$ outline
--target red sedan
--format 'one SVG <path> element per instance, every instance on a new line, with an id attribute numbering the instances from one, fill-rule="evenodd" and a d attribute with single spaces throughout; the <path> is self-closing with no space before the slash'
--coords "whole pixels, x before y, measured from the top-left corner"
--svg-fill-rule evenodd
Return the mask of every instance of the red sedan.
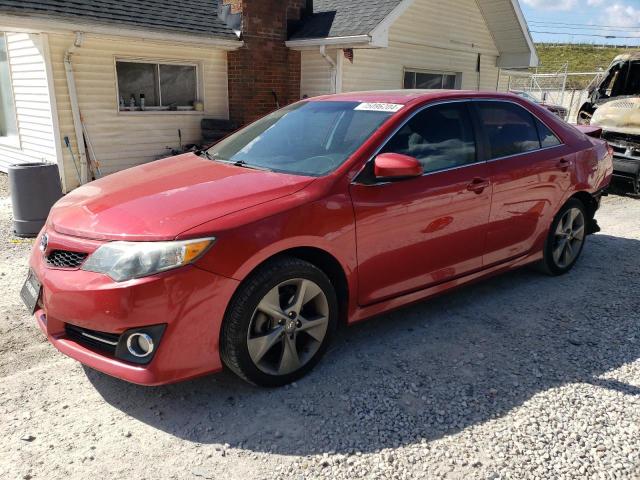
<path id="1" fill-rule="evenodd" d="M 302 101 L 269 115 L 205 151 L 185 154 L 118 173 L 79 188 L 56 204 L 34 247 L 22 296 L 50 341 L 62 352 L 95 369 L 134 383 L 157 386 L 219 371 L 224 365 L 246 380 L 264 386 L 279 386 L 300 378 L 319 361 L 340 323 L 352 323 L 508 270 L 535 263 L 554 276 L 568 272 L 578 260 L 588 234 L 597 230 L 594 216 L 612 173 L 612 156 L 605 142 L 586 136 L 545 109 L 513 95 L 455 91 L 349 93 Z"/>

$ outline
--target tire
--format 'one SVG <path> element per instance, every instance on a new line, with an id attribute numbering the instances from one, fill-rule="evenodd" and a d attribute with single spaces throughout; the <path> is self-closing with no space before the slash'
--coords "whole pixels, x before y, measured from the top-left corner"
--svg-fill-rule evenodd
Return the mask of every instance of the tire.
<path id="1" fill-rule="evenodd" d="M 595 112 L 595 108 L 591 104 L 587 102 L 587 103 L 583 104 L 579 111 L 577 118 L 577 123 L 580 125 L 590 125 L 592 117 Z"/>
<path id="2" fill-rule="evenodd" d="M 226 367 L 245 380 L 258 386 L 275 387 L 286 385 L 306 375 L 318 362 L 326 350 L 335 332 L 339 314 L 337 296 L 331 282 L 325 273 L 311 263 L 293 257 L 281 257 L 267 263 L 251 274 L 239 288 L 228 307 L 223 323 L 220 342 L 221 357 Z"/>
<path id="3" fill-rule="evenodd" d="M 566 274 L 574 267 L 581 255 L 587 237 L 588 217 L 585 207 L 582 202 L 576 199 L 570 199 L 559 211 L 551 225 L 544 249 L 544 256 L 540 266 L 545 273 L 554 276 Z"/>

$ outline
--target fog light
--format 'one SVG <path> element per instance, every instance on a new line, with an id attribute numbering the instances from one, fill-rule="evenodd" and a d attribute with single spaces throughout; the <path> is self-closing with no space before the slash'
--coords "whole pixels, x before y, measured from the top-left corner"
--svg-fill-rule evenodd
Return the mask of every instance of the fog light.
<path id="1" fill-rule="evenodd" d="M 127 339 L 127 349 L 130 354 L 134 356 L 139 358 L 143 358 L 149 356 L 153 352 L 154 348 L 154 344 L 153 340 L 151 336 L 145 333 L 137 332 L 130 335 Z"/>
<path id="2" fill-rule="evenodd" d="M 116 347 L 115 356 L 117 359 L 140 365 L 148 365 L 161 349 L 160 345 L 167 325 L 166 324 L 155 325 L 139 327 L 128 330 L 122 333 Z"/>

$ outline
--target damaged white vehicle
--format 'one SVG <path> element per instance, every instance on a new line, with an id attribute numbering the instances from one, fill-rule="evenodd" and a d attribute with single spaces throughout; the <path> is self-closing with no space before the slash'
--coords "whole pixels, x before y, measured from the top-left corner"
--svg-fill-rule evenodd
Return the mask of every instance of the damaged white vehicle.
<path id="1" fill-rule="evenodd" d="M 578 124 L 588 124 L 601 127 L 603 131 L 602 137 L 614 148 L 614 177 L 619 180 L 628 184 L 636 194 L 640 194 L 640 51 L 629 54 L 624 54 L 615 58 L 602 80 L 591 89 L 589 99 L 581 108 L 578 117 Z"/>

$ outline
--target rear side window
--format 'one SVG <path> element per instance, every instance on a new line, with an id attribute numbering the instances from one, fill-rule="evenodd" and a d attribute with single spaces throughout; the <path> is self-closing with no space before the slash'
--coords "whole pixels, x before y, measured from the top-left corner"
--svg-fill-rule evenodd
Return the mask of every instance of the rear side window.
<path id="1" fill-rule="evenodd" d="M 488 139 L 490 150 L 490 158 L 493 159 L 520 154 L 540 149 L 541 145 L 535 120 L 531 113 L 515 104 L 503 102 L 484 102 L 477 102 L 480 119 Z"/>
<path id="2" fill-rule="evenodd" d="M 542 148 L 546 148 L 561 145 L 562 143 L 554 133 L 544 124 L 538 120 L 536 120 L 537 125 L 538 129 Z"/>
<path id="3" fill-rule="evenodd" d="M 472 124 L 467 106 L 461 103 L 452 103 L 430 107 L 417 114 L 402 127 L 399 132 L 394 135 L 384 148 L 381 153 L 399 153 L 417 158 L 420 162 L 425 173 L 438 171 L 474 163 L 476 162 L 476 147 Z"/>

